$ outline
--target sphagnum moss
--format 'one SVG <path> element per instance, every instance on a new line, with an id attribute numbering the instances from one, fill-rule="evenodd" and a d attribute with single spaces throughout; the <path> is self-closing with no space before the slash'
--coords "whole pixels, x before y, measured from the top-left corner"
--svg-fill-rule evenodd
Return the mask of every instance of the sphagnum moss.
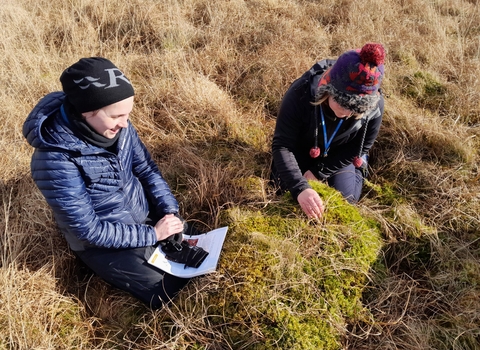
<path id="1" fill-rule="evenodd" d="M 222 315 L 211 318 L 210 323 L 222 324 L 234 344 L 248 344 L 251 349 L 339 349 L 342 332 L 348 322 L 365 318 L 367 312 L 361 304 L 362 293 L 370 267 L 375 263 L 382 242 L 379 226 L 375 221 L 362 217 L 357 208 L 347 203 L 338 192 L 320 183 L 311 183 L 326 201 L 327 209 L 322 223 L 312 223 L 301 215 L 285 215 L 286 209 L 292 206 L 292 199 L 288 194 L 277 202 L 259 210 L 237 207 L 227 210 L 223 216 L 223 223 L 230 226 L 219 266 L 219 272 L 224 274 L 224 289 L 210 294 L 212 308 L 209 314 Z"/>

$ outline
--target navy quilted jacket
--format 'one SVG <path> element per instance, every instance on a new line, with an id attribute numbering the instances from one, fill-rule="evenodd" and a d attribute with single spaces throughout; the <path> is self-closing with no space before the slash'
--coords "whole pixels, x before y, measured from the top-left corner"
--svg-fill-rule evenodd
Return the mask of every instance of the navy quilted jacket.
<path id="1" fill-rule="evenodd" d="M 62 115 L 59 110 L 65 96 L 62 92 L 54 92 L 44 97 L 30 113 L 23 126 L 23 133 L 30 145 L 35 148 L 31 163 L 31 172 L 35 182 L 53 211 L 56 221 L 72 250 L 78 251 L 90 246 L 112 248 L 143 247 L 155 244 L 157 240 L 153 226 L 144 224 L 149 212 L 148 198 L 155 208 L 157 216 L 178 212 L 178 204 L 166 182 L 131 124 L 120 132 L 116 154 L 90 144 L 76 137 L 70 129 L 68 122 Z"/>

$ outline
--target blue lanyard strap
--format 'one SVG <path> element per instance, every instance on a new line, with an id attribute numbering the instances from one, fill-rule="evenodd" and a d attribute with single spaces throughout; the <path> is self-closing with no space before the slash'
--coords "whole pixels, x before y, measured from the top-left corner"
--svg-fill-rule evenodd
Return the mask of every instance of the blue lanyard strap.
<path id="1" fill-rule="evenodd" d="M 324 137 L 324 148 L 323 157 L 326 157 L 330 146 L 336 134 L 340 128 L 343 122 L 343 119 L 340 119 L 340 120 L 331 136 L 329 140 L 327 140 L 327 134 L 324 116 L 322 106 L 320 105 L 321 118 Z"/>

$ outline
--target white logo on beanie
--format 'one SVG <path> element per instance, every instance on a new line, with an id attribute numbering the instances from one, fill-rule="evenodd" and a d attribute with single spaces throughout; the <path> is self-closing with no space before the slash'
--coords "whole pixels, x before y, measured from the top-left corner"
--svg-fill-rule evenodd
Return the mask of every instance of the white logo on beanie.
<path id="1" fill-rule="evenodd" d="M 116 80 L 120 79 L 131 85 L 131 83 L 121 71 L 117 68 L 104 69 L 108 73 L 109 79 L 109 85 L 98 82 L 101 78 L 96 78 L 89 76 L 83 78 L 78 80 L 73 80 L 74 83 L 78 85 L 79 88 L 83 90 L 87 89 L 92 86 L 99 88 L 105 87 L 105 89 L 112 88 L 120 86 Z M 79 85 L 85 80 L 89 82 L 85 85 Z M 115 70 L 121 74 L 117 75 L 115 74 Z"/>

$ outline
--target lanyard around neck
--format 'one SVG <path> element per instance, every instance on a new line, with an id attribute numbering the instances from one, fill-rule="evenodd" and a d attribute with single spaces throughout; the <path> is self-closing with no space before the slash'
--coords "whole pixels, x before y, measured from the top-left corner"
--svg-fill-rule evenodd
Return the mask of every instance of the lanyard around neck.
<path id="1" fill-rule="evenodd" d="M 326 128 L 324 115 L 322 106 L 320 104 L 320 110 L 322 125 L 324 137 L 324 146 L 323 157 L 325 157 L 328 155 L 328 151 L 331 144 L 334 138 L 341 126 L 343 122 L 343 119 L 340 119 L 335 129 L 330 138 L 330 139 L 327 140 L 327 133 Z"/>

